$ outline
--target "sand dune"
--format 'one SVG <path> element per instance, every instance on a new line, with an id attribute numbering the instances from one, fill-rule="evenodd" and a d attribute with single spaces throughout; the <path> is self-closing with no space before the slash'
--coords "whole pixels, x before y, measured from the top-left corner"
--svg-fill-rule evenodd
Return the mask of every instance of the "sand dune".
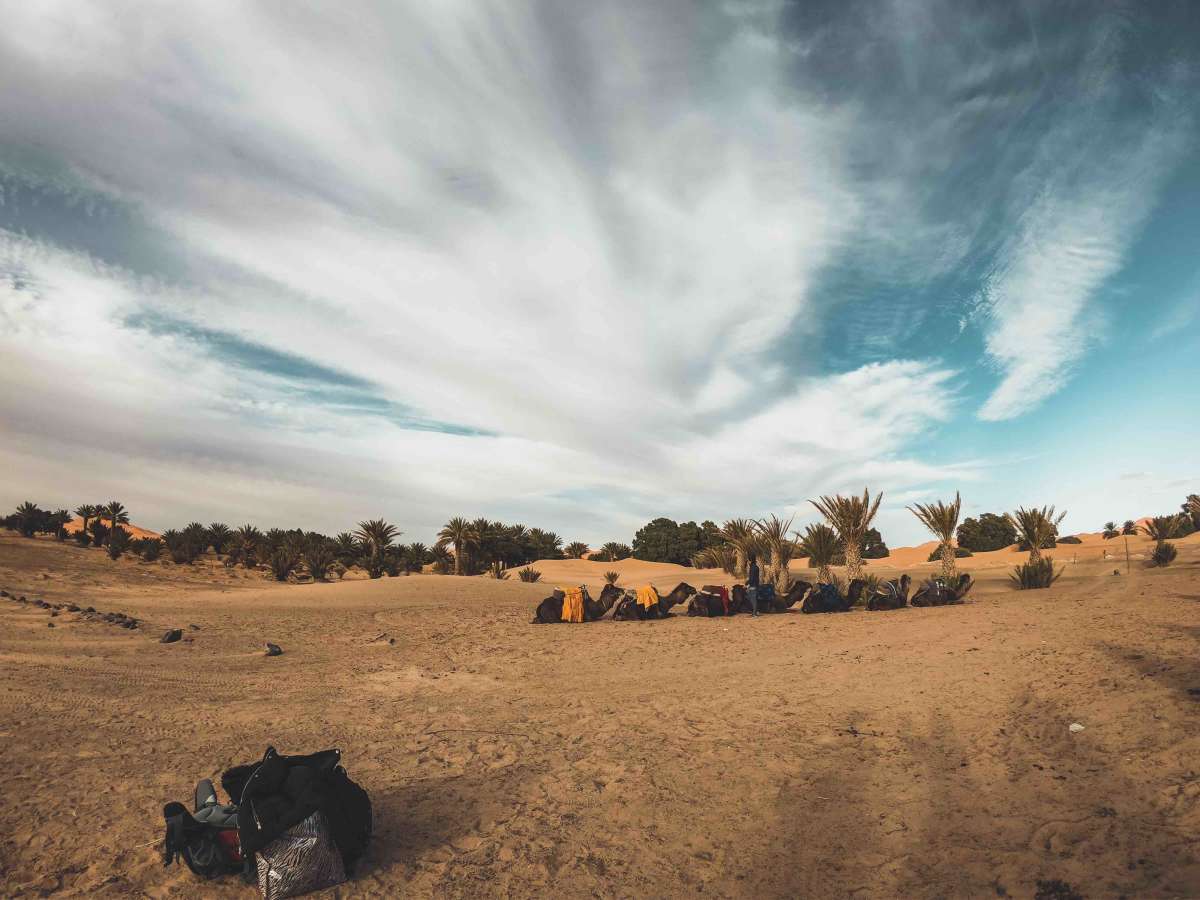
<path id="1" fill-rule="evenodd" d="M 1005 569 L 973 558 L 980 580 L 967 606 L 847 614 L 552 626 L 528 624 L 548 585 L 433 575 L 316 585 L 280 585 L 208 561 L 197 567 L 117 560 L 67 544 L 0 535 L 0 587 L 32 597 L 126 612 L 143 620 L 137 631 L 0 599 L 0 874 L 7 896 L 247 897 L 253 892 L 235 880 L 201 884 L 183 868 L 163 869 L 156 851 L 162 802 L 188 798 L 196 780 L 258 756 L 268 743 L 292 753 L 336 745 L 375 803 L 377 837 L 355 882 L 326 896 L 403 896 L 1032 897 L 1039 879 L 1062 879 L 1092 897 L 1200 897 L 1200 866 L 1193 848 L 1200 812 L 1194 769 L 1199 747 L 1200 542 L 1182 539 L 1178 564 L 1114 577 L 1111 563 L 1082 556 L 1051 591 L 1012 592 Z M 683 574 L 677 567 L 626 563 L 546 562 L 546 578 L 599 579 L 606 568 L 667 587 Z M 165 646 L 156 640 L 166 627 L 184 627 L 185 641 Z M 285 648 L 276 660 L 261 655 L 266 639 Z M 685 569 L 694 584 L 710 576 Z"/>
<path id="2" fill-rule="evenodd" d="M 131 524 L 127 524 L 122 526 L 130 533 L 130 537 L 134 539 L 157 538 L 162 537 L 159 533 Z M 82 530 L 83 524 L 82 519 L 76 518 L 65 525 L 64 530 L 69 534 L 74 534 Z M 107 520 L 103 520 L 105 525 L 109 524 Z"/>

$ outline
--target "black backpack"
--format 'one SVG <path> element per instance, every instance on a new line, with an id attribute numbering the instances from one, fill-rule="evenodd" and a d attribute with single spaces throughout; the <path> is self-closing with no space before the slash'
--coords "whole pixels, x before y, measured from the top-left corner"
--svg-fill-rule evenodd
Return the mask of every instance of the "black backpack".
<path id="1" fill-rule="evenodd" d="M 260 762 L 235 767 L 222 774 L 222 786 L 232 802 L 226 805 L 218 804 L 216 791 L 207 779 L 197 785 L 195 813 L 189 813 L 180 802 L 165 805 L 166 833 L 163 865 L 171 865 L 180 855 L 194 873 L 208 879 L 238 872 L 253 881 L 256 853 L 318 810 L 323 814 L 348 876 L 366 849 L 372 832 L 372 812 L 368 793 L 350 779 L 340 764 L 340 750 L 329 750 L 305 756 L 281 756 L 270 746 Z"/>

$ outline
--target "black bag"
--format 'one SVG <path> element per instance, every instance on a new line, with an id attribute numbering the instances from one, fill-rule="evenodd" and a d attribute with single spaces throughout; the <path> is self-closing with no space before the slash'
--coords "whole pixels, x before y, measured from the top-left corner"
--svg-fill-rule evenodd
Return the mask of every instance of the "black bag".
<path id="1" fill-rule="evenodd" d="M 270 746 L 259 763 L 234 767 L 223 774 L 221 782 L 232 803 L 221 806 L 211 782 L 206 779 L 197 786 L 195 813 L 189 813 L 181 803 L 168 803 L 163 810 L 166 823 L 164 866 L 172 863 L 181 855 L 191 871 L 207 879 L 236 872 L 253 881 L 256 853 L 319 811 L 344 864 L 345 875 L 350 876 L 357 861 L 365 852 L 372 830 L 372 810 L 367 792 L 349 778 L 340 762 L 340 750 L 329 750 L 305 756 L 281 756 Z"/>
<path id="2" fill-rule="evenodd" d="M 219 804 L 216 792 L 210 780 L 204 778 L 196 787 L 194 813 L 189 813 L 184 805 L 176 802 L 166 804 L 163 810 L 166 827 L 164 843 L 164 866 L 168 866 L 181 856 L 190 870 L 198 876 L 209 879 L 243 871 L 244 865 L 237 825 L 237 806 Z"/>

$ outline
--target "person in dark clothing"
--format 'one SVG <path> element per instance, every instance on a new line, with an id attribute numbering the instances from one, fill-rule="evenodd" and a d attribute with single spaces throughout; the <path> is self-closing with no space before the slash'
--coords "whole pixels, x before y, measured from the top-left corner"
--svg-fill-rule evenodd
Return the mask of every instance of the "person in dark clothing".
<path id="1" fill-rule="evenodd" d="M 759 583 L 759 568 L 757 562 L 756 554 L 751 552 L 748 557 L 747 583 L 746 581 L 747 596 L 752 612 L 752 617 L 758 617 L 757 599 Z"/>

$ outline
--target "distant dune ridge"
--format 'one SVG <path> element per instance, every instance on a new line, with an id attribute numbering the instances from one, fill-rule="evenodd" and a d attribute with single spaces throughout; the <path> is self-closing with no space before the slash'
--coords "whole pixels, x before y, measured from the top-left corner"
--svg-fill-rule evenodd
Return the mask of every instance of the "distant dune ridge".
<path id="1" fill-rule="evenodd" d="M 122 528 L 128 532 L 131 539 L 135 540 L 142 539 L 152 539 L 162 537 L 159 533 L 131 524 L 122 524 Z M 77 517 L 63 526 L 67 534 L 74 534 L 82 530 L 83 525 L 82 520 Z M 107 526 L 110 522 L 102 516 L 98 518 Z"/>

